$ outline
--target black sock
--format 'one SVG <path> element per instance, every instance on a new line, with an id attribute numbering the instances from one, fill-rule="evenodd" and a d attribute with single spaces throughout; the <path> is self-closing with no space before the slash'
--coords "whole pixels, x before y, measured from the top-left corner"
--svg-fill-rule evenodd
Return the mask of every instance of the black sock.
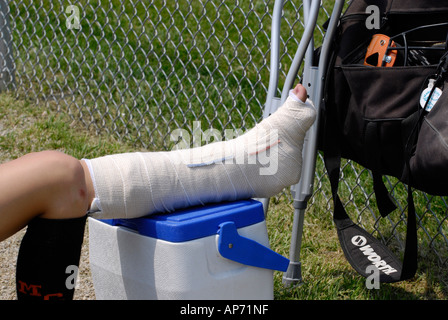
<path id="1" fill-rule="evenodd" d="M 72 300 L 74 293 L 79 262 L 84 233 L 86 217 L 80 218 L 68 219 L 49 219 L 35 218 L 29 224 L 26 232 L 22 240 L 18 255 L 16 273 L 16 282 L 17 296 L 19 300 L 25 299 L 46 300 L 56 299 L 61 300 Z"/>

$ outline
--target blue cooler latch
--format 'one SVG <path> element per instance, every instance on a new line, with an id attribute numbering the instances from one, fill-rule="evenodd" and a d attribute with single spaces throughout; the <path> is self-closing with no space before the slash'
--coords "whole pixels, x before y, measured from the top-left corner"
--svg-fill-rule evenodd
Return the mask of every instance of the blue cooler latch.
<path id="1" fill-rule="evenodd" d="M 234 222 L 225 222 L 219 225 L 218 251 L 223 257 L 239 263 L 251 266 L 286 272 L 289 265 L 289 259 L 286 258 L 267 247 L 253 240 L 239 235 L 236 226 Z"/>

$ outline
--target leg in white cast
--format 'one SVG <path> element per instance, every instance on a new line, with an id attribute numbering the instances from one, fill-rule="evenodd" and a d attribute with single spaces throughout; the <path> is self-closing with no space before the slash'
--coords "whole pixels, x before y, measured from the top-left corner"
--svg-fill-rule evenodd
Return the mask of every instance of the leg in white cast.
<path id="1" fill-rule="evenodd" d="M 190 206 L 214 202 L 231 201 L 253 197 L 269 197 L 278 193 L 284 188 L 298 182 L 301 174 L 303 142 L 307 131 L 315 120 L 316 112 L 311 102 L 306 99 L 306 90 L 299 84 L 291 93 L 285 103 L 273 114 L 243 135 L 232 140 L 212 143 L 201 147 L 176 151 L 117 154 L 84 161 L 88 163 L 95 189 L 95 198 L 90 211 L 98 211 L 93 215 L 99 218 L 134 218 L 158 212 L 168 212 Z"/>

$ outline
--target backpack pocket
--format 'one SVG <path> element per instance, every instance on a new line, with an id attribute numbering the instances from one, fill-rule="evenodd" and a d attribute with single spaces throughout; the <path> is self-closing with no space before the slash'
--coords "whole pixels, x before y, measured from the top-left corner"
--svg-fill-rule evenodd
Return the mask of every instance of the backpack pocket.
<path id="1" fill-rule="evenodd" d="M 430 112 L 426 115 L 421 124 L 420 130 L 416 144 L 415 151 L 410 160 L 409 164 L 412 177 L 412 183 L 416 188 L 434 195 L 447 195 L 448 193 L 448 94 L 447 87 L 445 82 L 445 89 L 439 99 Z"/>
<path id="2" fill-rule="evenodd" d="M 403 142 L 402 121 L 419 110 L 420 93 L 427 77 L 435 72 L 436 66 L 424 66 L 381 68 L 356 65 L 344 65 L 341 69 L 346 80 L 350 97 L 343 125 L 342 133 L 347 152 L 353 154 L 346 154 L 345 157 L 351 158 L 365 167 L 376 171 L 382 174 L 389 175 L 401 178 L 404 164 L 404 149 Z"/>

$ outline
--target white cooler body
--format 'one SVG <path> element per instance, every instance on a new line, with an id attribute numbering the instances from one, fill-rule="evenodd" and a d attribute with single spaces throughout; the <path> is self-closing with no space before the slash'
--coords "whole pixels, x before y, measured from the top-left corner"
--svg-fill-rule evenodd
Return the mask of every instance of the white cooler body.
<path id="1" fill-rule="evenodd" d="M 188 300 L 199 299 L 273 299 L 273 269 L 285 271 L 289 263 L 287 259 L 269 249 L 269 241 L 261 203 L 253 200 L 230 203 L 188 209 L 165 215 L 156 215 L 138 219 L 98 220 L 89 217 L 89 244 L 91 273 L 97 299 L 157 299 L 161 300 L 176 299 Z"/>

